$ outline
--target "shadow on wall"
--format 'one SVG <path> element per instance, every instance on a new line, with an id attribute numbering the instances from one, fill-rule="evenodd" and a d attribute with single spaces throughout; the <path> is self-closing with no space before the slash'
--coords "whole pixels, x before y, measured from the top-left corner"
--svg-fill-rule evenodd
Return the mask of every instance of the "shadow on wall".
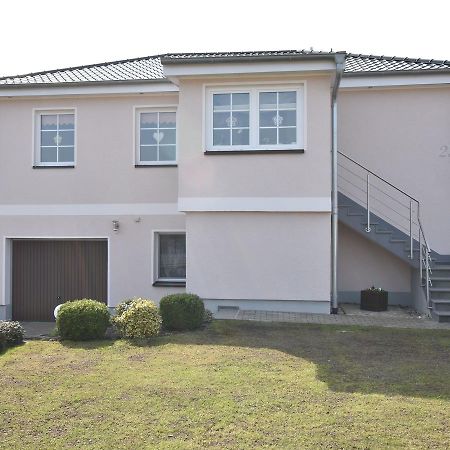
<path id="1" fill-rule="evenodd" d="M 259 323 L 232 321 L 214 321 L 207 329 L 189 333 L 182 333 L 165 336 L 150 341 L 149 345 L 181 344 L 235 346 L 258 349 L 265 348 L 274 349 L 312 362 L 317 366 L 317 379 L 326 383 L 329 389 L 336 392 L 409 396 L 413 397 L 450 399 L 450 388 L 448 382 L 448 373 L 450 373 L 450 332 L 446 330 L 428 330 L 322 325 Z"/>

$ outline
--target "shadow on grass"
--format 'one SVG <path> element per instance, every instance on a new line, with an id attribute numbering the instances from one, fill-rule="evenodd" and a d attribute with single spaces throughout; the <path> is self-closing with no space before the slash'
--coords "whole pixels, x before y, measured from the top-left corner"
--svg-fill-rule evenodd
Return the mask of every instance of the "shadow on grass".
<path id="1" fill-rule="evenodd" d="M 259 349 L 263 348 L 274 349 L 313 362 L 317 368 L 317 377 L 335 392 L 393 395 L 401 395 L 413 397 L 450 399 L 450 330 L 429 330 L 382 328 L 346 326 L 224 321 L 215 321 L 205 329 L 194 332 L 175 333 L 150 340 L 148 344 L 138 342 L 134 344 L 139 346 L 148 345 L 152 346 L 173 343 L 181 344 L 235 346 Z"/>

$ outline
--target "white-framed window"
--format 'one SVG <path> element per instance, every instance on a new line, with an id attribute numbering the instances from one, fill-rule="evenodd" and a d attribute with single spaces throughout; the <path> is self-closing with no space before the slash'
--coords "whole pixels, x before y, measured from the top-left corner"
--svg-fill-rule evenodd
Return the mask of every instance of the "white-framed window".
<path id="1" fill-rule="evenodd" d="M 304 150 L 304 85 L 294 85 L 272 86 L 267 86 L 206 88 L 205 123 L 206 141 L 206 151 L 297 150 Z"/>
<path id="2" fill-rule="evenodd" d="M 76 137 L 76 123 L 75 110 L 71 109 L 65 110 L 40 110 L 35 112 L 35 137 L 34 162 L 36 166 L 75 166 Z"/>
<path id="3" fill-rule="evenodd" d="M 179 231 L 158 231 L 154 233 L 154 282 L 179 283 L 185 283 L 186 279 L 186 236 L 185 232 Z"/>
<path id="4" fill-rule="evenodd" d="M 176 112 L 173 108 L 142 108 L 136 110 L 136 165 L 159 165 L 176 164 L 177 157 Z"/>

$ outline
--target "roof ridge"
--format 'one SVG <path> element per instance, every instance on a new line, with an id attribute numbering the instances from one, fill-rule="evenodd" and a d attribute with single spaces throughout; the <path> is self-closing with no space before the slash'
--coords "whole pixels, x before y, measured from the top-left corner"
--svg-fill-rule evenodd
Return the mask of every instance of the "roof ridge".
<path id="1" fill-rule="evenodd" d="M 44 70 L 22 74 L 13 75 L 7 76 L 1 76 L 0 80 L 4 80 L 17 78 L 21 78 L 25 77 L 52 74 L 59 72 L 70 71 L 74 70 L 89 69 L 95 67 L 102 67 L 115 64 L 120 64 L 144 60 L 155 59 L 163 57 L 164 55 L 159 54 L 157 55 L 152 55 L 148 56 L 131 58 L 127 59 L 88 64 L 84 65 L 74 66 L 56 69 L 48 70 Z"/>

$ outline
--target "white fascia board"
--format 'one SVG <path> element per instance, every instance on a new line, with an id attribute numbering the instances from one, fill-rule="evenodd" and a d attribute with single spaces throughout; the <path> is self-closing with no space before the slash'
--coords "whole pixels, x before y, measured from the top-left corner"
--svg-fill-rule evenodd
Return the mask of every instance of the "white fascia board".
<path id="1" fill-rule="evenodd" d="M 188 77 L 247 74 L 281 73 L 302 72 L 312 72 L 335 71 L 336 67 L 334 61 L 321 60 L 323 61 L 296 61 L 272 63 L 271 62 L 259 63 L 204 63 L 188 64 L 184 63 L 178 64 L 168 64 L 164 66 L 164 75 L 173 79 L 180 77 Z"/>
<path id="2" fill-rule="evenodd" d="M 179 198 L 178 205 L 179 211 L 186 212 L 331 212 L 331 197 L 214 197 L 202 198 L 198 197 L 192 198 L 185 197 Z"/>
<path id="3" fill-rule="evenodd" d="M 138 203 L 134 204 L 128 203 L 126 204 L 30 204 L 0 204 L 0 216 L 98 216 L 131 215 L 140 215 L 144 216 L 151 215 L 176 215 L 180 214 L 177 207 L 177 203 Z"/>
<path id="4" fill-rule="evenodd" d="M 427 85 L 446 84 L 450 84 L 450 73 L 434 74 L 427 73 L 427 74 L 384 75 L 364 76 L 351 76 L 343 77 L 340 83 L 340 89 L 379 87 L 386 87 Z"/>
<path id="5" fill-rule="evenodd" d="M 85 86 L 81 84 L 70 86 L 50 86 L 52 85 L 30 87 L 9 85 L 6 88 L 5 85 L 0 86 L 0 97 L 17 97 L 58 96 L 87 95 L 108 95 L 129 94 L 179 92 L 179 87 L 170 82 L 154 83 L 155 82 L 129 83 L 123 83 L 111 84 L 98 82 L 96 85 L 91 84 Z"/>

